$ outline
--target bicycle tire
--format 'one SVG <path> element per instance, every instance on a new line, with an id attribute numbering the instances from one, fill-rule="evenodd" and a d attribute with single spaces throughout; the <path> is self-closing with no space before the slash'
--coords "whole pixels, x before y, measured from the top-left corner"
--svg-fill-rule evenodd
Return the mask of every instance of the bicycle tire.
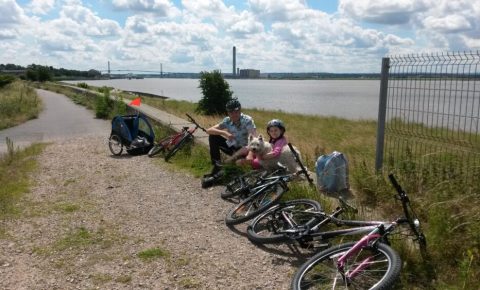
<path id="1" fill-rule="evenodd" d="M 112 134 L 109 139 L 109 148 L 112 154 L 116 156 L 118 156 L 122 154 L 123 150 L 123 145 L 120 136 L 116 135 L 117 134 Z"/>
<path id="2" fill-rule="evenodd" d="M 225 220 L 227 225 L 234 225 L 242 223 L 251 219 L 258 215 L 277 203 L 281 196 L 286 191 L 286 187 L 282 186 L 279 182 L 270 185 L 255 192 L 249 197 L 243 200 L 237 205 L 227 213 Z"/>
<path id="3" fill-rule="evenodd" d="M 249 193 L 249 189 L 259 182 L 260 178 L 266 174 L 266 171 L 261 171 L 253 170 L 241 175 L 234 178 L 226 185 L 224 190 L 220 194 L 222 198 L 230 198 L 241 195 L 246 195 Z"/>
<path id="4" fill-rule="evenodd" d="M 311 214 L 305 213 L 315 211 L 317 212 L 322 210 L 321 206 L 317 201 L 306 199 L 297 199 L 278 204 L 272 207 L 268 210 L 257 216 L 247 228 L 247 235 L 250 241 L 257 244 L 266 244 L 279 243 L 293 241 L 290 237 L 283 233 L 284 232 L 292 228 L 291 224 L 285 220 L 284 215 L 288 216 L 289 221 L 293 223 L 295 227 L 299 227 L 307 225 L 315 220 L 315 217 Z"/>
<path id="5" fill-rule="evenodd" d="M 167 152 L 164 159 L 167 162 L 188 142 L 191 141 L 193 141 L 193 137 L 191 135 L 187 134 L 185 135 L 184 135 L 178 143 L 174 145 L 172 149 L 168 151 Z"/>
<path id="6" fill-rule="evenodd" d="M 294 277 L 291 285 L 293 290 L 308 289 L 372 289 L 376 290 L 385 289 L 391 289 L 393 285 L 400 275 L 401 269 L 401 260 L 397 252 L 387 245 L 383 243 L 378 243 L 374 246 L 368 246 L 361 249 L 358 253 L 351 256 L 346 262 L 344 272 L 345 273 L 353 266 L 357 266 L 368 257 L 375 259 L 361 271 L 364 271 L 347 281 L 337 268 L 337 260 L 340 254 L 349 250 L 356 244 L 353 242 L 335 246 L 321 252 L 312 257 L 299 268 Z"/>
<path id="7" fill-rule="evenodd" d="M 165 152 L 166 149 L 169 143 L 172 141 L 173 137 L 174 136 L 168 136 L 163 138 L 155 144 L 154 145 L 150 150 L 148 153 L 148 157 L 152 157 L 156 155 L 161 152 Z"/>
<path id="8" fill-rule="evenodd" d="M 153 157 L 159 153 L 165 150 L 164 147 L 158 144 L 155 145 L 150 149 L 148 153 L 148 157 Z"/>

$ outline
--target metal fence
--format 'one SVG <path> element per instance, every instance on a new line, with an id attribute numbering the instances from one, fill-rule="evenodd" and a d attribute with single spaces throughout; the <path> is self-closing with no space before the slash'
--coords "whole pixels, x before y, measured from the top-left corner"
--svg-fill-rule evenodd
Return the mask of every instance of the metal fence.
<path id="1" fill-rule="evenodd" d="M 480 51 L 475 52 L 465 52 L 396 56 L 384 58 L 382 64 L 377 141 L 376 170 L 391 170 L 399 168 L 419 172 L 427 170 L 449 175 L 465 175 L 478 174 L 480 166 Z"/>

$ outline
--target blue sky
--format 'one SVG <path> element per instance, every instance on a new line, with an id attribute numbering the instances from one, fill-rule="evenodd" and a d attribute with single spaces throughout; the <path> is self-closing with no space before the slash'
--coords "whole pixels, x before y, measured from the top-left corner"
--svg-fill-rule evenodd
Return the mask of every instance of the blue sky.
<path id="1" fill-rule="evenodd" d="M 450 51 L 480 50 L 480 0 L 249 0 L 245 1 L 229 0 L 53 0 L 0 0 L 0 63 L 13 63 L 25 66 L 32 63 L 82 70 L 92 69 L 105 70 L 109 61 L 113 69 L 132 69 L 157 71 L 161 63 L 165 72 L 197 72 L 217 69 L 226 72 L 232 72 L 232 46 L 237 47 L 237 67 L 258 69 L 264 72 L 379 72 L 382 56 L 418 53 L 434 53 Z"/>

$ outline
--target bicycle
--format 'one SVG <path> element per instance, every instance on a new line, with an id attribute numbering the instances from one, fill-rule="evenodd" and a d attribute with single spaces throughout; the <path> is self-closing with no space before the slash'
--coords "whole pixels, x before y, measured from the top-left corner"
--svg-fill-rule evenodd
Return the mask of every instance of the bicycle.
<path id="1" fill-rule="evenodd" d="M 334 237 L 344 234 L 344 231 L 321 231 L 327 223 L 332 223 L 339 227 L 344 226 L 357 227 L 364 226 L 370 229 L 382 223 L 375 221 L 368 221 L 348 220 L 339 218 L 342 212 L 349 211 L 357 212 L 357 209 L 347 203 L 341 198 L 339 198 L 340 204 L 331 214 L 326 213 L 320 207 L 317 211 L 312 208 L 294 207 L 288 204 L 280 204 L 257 216 L 247 228 L 247 235 L 250 241 L 256 244 L 291 243 L 294 242 L 305 248 L 310 247 L 314 242 L 319 241 L 323 243 Z"/>
<path id="2" fill-rule="evenodd" d="M 241 175 L 235 177 L 225 186 L 225 190 L 220 193 L 221 197 L 225 199 L 234 197 L 238 196 L 242 199 L 248 197 L 251 192 L 251 189 L 261 184 L 266 181 L 264 177 L 268 177 L 287 173 L 286 172 L 285 167 L 279 166 L 279 168 L 271 172 L 264 170 L 252 170 Z M 289 148 L 291 151 L 297 164 L 300 166 L 301 172 L 307 172 L 297 152 L 293 147 L 291 143 L 288 143 Z M 313 185 L 313 181 L 307 173 L 306 178 L 311 185 Z"/>
<path id="3" fill-rule="evenodd" d="M 390 289 L 400 275 L 401 269 L 401 259 L 397 252 L 390 246 L 389 236 L 394 233 L 399 225 L 407 224 L 416 242 L 417 240 L 422 254 L 426 253 L 426 239 L 420 228 L 420 222 L 412 208 L 408 196 L 395 179 L 393 175 L 388 176 L 397 193 L 394 198 L 401 200 L 404 216 L 392 222 L 383 222 L 376 226 L 360 239 L 355 242 L 346 243 L 329 248 L 315 255 L 302 265 L 296 273 L 292 281 L 292 290 L 305 289 Z M 350 233 L 366 229 L 351 228 Z"/>
<path id="4" fill-rule="evenodd" d="M 192 128 L 187 127 L 189 126 L 184 126 L 180 132 L 165 137 L 156 143 L 153 146 L 148 153 L 148 157 L 152 157 L 161 152 L 164 152 L 164 158 L 167 163 L 181 148 L 183 148 L 188 142 L 193 142 L 194 138 L 194 133 L 197 129 L 201 129 L 205 132 L 207 131 L 201 126 L 188 114 L 186 114 L 190 122 L 196 125 Z"/>
<path id="5" fill-rule="evenodd" d="M 295 173 L 285 173 L 286 168 L 281 168 L 273 174 L 265 177 L 259 176 L 257 181 L 253 185 L 247 183 L 243 189 L 238 191 L 242 192 L 245 197 L 240 203 L 231 209 L 227 214 L 225 219 L 226 225 L 235 225 L 249 220 L 260 214 L 276 204 L 282 195 L 289 190 L 287 183 L 293 179 L 299 174 L 303 174 L 312 185 L 313 183 L 307 171 L 301 162 L 297 155 L 295 158 L 302 169 Z M 289 142 L 289 146 L 293 153 L 293 147 Z"/>

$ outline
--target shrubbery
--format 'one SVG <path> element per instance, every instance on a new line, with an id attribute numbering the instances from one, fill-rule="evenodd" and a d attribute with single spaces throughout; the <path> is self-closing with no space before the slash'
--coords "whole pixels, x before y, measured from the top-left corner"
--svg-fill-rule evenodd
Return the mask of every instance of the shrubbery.
<path id="1" fill-rule="evenodd" d="M 222 114 L 226 113 L 225 107 L 227 102 L 232 98 L 232 91 L 230 91 L 229 84 L 223 78 L 220 71 L 216 70 L 212 72 L 200 72 L 200 83 L 199 88 L 201 88 L 203 96 L 199 102 L 196 111 L 207 115 Z"/>
<path id="2" fill-rule="evenodd" d="M 0 75 L 0 88 L 1 88 L 7 85 L 8 84 L 12 83 L 15 79 L 15 77 L 11 75 Z"/>
<path id="3" fill-rule="evenodd" d="M 126 114 L 127 108 L 126 104 L 120 99 L 114 99 L 116 100 L 110 98 L 110 89 L 106 87 L 102 87 L 99 91 L 103 92 L 103 96 L 99 96 L 96 98 L 95 109 L 95 113 L 97 118 L 105 119 L 109 119 L 116 115 L 122 115 Z"/>

